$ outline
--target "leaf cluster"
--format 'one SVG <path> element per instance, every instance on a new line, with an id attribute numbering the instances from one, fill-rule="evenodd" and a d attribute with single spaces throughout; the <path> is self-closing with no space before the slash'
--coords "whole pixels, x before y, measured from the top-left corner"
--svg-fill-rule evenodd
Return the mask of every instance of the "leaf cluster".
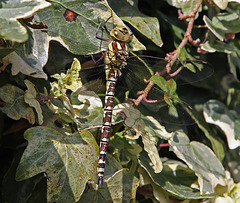
<path id="1" fill-rule="evenodd" d="M 0 122 L 1 176 L 2 189 L 0 198 L 2 202 L 144 202 L 150 200 L 154 202 L 199 201 L 214 198 L 214 202 L 239 202 L 239 177 L 240 88 L 239 83 L 240 49 L 239 33 L 240 29 L 240 8 L 239 1 L 192 1 L 120 0 L 99 0 L 48 1 L 5 1 L 0 3 L 0 58 Z M 111 20 L 106 25 L 108 30 L 117 25 L 125 25 L 133 31 L 134 35 L 129 45 L 132 53 L 133 68 L 126 71 L 119 80 L 114 100 L 113 121 L 104 177 L 103 187 L 97 185 L 97 163 L 103 111 L 104 81 L 100 71 L 103 66 L 94 58 L 101 58 L 109 42 L 97 40 L 96 35 L 99 23 L 103 24 L 111 15 Z M 149 79 L 150 86 L 156 85 L 145 95 L 137 96 L 137 91 L 149 88 L 143 79 Z M 101 25 L 98 30 L 104 40 L 110 38 Z M 173 63 L 177 58 L 182 68 L 174 70 Z M 123 102 L 130 99 L 137 104 L 137 109 L 129 102 Z M 76 19 L 70 15 L 66 16 L 66 11 L 72 11 Z M 179 76 L 179 84 L 174 79 L 167 76 Z M 200 60 L 204 60 L 205 64 L 213 64 L 207 68 Z M 168 65 L 172 68 L 170 73 L 166 73 Z M 171 59 L 165 62 L 160 57 Z M 67 66 L 68 72 L 61 73 Z M 193 75 L 185 74 L 185 69 Z M 197 4 L 201 5 L 196 9 Z"/>

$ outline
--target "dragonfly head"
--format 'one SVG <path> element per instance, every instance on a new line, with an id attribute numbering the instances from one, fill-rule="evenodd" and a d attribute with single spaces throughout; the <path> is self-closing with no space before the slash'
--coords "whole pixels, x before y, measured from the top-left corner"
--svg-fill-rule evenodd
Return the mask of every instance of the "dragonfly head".
<path id="1" fill-rule="evenodd" d="M 131 40 L 132 34 L 126 27 L 122 26 L 116 26 L 115 28 L 111 30 L 110 35 L 114 40 L 116 40 L 124 42 L 129 42 Z"/>

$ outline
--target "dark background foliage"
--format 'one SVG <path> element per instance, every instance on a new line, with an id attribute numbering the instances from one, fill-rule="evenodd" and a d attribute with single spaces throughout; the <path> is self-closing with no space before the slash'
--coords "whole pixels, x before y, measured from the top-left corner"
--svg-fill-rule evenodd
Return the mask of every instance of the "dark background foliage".
<path id="1" fill-rule="evenodd" d="M 151 202 L 176 202 L 186 199 L 197 201 L 213 198 L 216 202 L 225 197 L 237 202 L 239 195 L 239 128 L 240 124 L 239 107 L 240 28 L 239 17 L 240 6 L 237 2 L 225 3 L 226 1 L 162 1 L 155 0 L 87 1 L 46 2 L 1 2 L 0 15 L 3 16 L 0 25 L 1 48 L 0 85 L 0 158 L 1 202 L 128 202 L 132 201 Z M 205 62 L 203 70 L 189 76 L 182 72 L 182 77 L 176 88 L 160 78 L 151 78 L 158 90 L 152 89 L 147 98 L 158 99 L 166 92 L 169 99 L 155 104 L 141 103 L 136 110 L 122 102 L 129 98 L 138 98 L 137 91 L 142 90 L 148 85 L 142 81 L 151 77 L 150 71 L 132 56 L 132 68 L 123 72 L 118 84 L 115 103 L 128 118 L 123 125 L 122 118 L 115 117 L 108 153 L 104 187 L 96 187 L 96 167 L 102 112 L 101 102 L 105 92 L 103 66 L 94 64 L 91 58 L 98 59 L 107 46 L 106 42 L 100 43 L 96 38 L 96 33 L 99 22 L 104 23 L 111 14 L 114 18 L 107 25 L 110 30 L 114 25 L 124 23 L 132 30 L 135 36 L 129 45 L 136 55 L 152 56 L 145 58 L 153 72 L 163 71 L 167 63 L 160 59 L 168 56 L 173 62 L 175 57 L 180 60 L 201 60 Z M 171 106 L 171 102 L 183 101 L 181 109 L 188 112 L 190 120 L 168 120 L 162 117 L 164 113 L 156 113 L 165 101 Z M 50 75 L 64 72 L 71 67 L 78 69 L 80 64 L 72 59 L 77 58 L 81 63 L 80 81 L 75 71 L 70 78 L 58 75 L 53 79 Z M 77 13 L 77 18 L 71 22 L 67 21 L 63 15 L 67 8 Z M 38 17 L 34 27 L 30 26 L 32 19 L 25 19 L 35 13 Z M 76 87 L 81 87 L 81 82 L 90 90 L 94 90 L 98 95 L 87 92 L 83 89 L 77 90 Z M 100 33 L 105 38 L 109 37 L 101 28 Z M 198 3 L 202 5 L 199 12 L 195 9 Z M 129 139 L 129 135 L 135 135 L 134 139 Z M 88 130 L 81 131 L 86 125 Z M 164 63 L 161 69 L 159 63 Z M 82 95 L 82 101 L 77 95 Z M 190 14 L 190 18 L 183 18 Z"/>

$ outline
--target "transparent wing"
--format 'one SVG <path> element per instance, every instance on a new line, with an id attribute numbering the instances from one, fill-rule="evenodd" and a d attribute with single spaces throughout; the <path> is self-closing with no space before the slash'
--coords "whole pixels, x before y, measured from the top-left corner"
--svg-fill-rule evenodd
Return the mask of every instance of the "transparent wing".
<path id="1" fill-rule="evenodd" d="M 213 74 L 213 68 L 207 63 L 200 61 L 190 62 L 195 64 L 196 74 L 186 69 L 186 71 L 189 75 L 186 76 L 184 72 L 180 72 L 176 81 L 180 82 L 177 83 L 166 74 L 161 77 L 157 76 L 152 77 L 151 71 L 154 72 L 158 71 L 159 72 L 163 70 L 166 64 L 164 60 L 160 58 L 148 56 L 141 56 L 141 60 L 137 57 L 129 57 L 126 68 L 122 70 L 122 75 L 118 80 L 115 95 L 120 101 L 125 101 L 127 98 L 132 99 L 136 99 L 140 96 L 136 94 L 145 89 L 149 83 L 144 83 L 144 79 L 149 79 L 156 84 L 152 87 L 147 96 L 140 104 L 138 107 L 144 115 L 151 115 L 157 118 L 160 122 L 181 125 L 187 125 L 194 124 L 195 122 L 188 113 L 191 109 L 188 104 L 180 99 L 177 94 L 177 90 L 178 84 L 183 85 L 184 84 L 202 81 Z M 105 76 L 103 66 L 105 64 L 94 66 L 92 62 L 86 62 L 83 66 L 86 71 L 81 71 L 85 76 L 87 83 L 84 85 L 98 93 L 103 97 L 105 93 L 105 87 L 99 84 L 91 85 L 95 83 L 89 81 L 102 78 L 104 82 Z M 176 61 L 181 65 L 185 63 L 185 61 Z M 173 66 L 173 71 L 179 67 L 177 66 Z M 188 78 L 188 81 L 184 78 Z"/>

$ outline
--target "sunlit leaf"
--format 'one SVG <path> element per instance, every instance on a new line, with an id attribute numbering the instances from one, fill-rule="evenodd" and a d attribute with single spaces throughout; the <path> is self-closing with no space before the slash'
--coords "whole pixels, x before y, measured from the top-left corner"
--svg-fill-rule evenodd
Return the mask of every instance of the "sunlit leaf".
<path id="1" fill-rule="evenodd" d="M 98 95 L 95 92 L 91 91 L 87 91 L 83 89 L 79 89 L 71 95 L 71 102 L 74 109 L 75 114 L 75 118 L 79 121 L 79 126 L 81 129 L 88 128 L 93 128 L 100 127 L 102 124 L 103 113 L 102 102 Z"/>
<path id="2" fill-rule="evenodd" d="M 238 73 L 240 65 L 240 46 L 239 39 L 235 39 L 235 40 L 229 43 L 232 47 L 235 47 L 233 51 L 229 54 L 228 55 L 228 62 L 231 69 L 232 74 L 234 75 L 237 80 L 239 80 Z"/>
<path id="3" fill-rule="evenodd" d="M 107 183 L 104 183 L 103 187 L 98 187 L 98 189 L 92 190 L 91 189 L 86 193 L 83 194 L 79 202 L 100 202 L 104 203 L 111 202 L 130 202 L 135 200 L 136 198 L 136 191 L 138 187 L 139 183 L 139 180 L 130 172 L 129 172 L 125 169 L 121 169 L 114 173 L 112 177 L 107 180 Z"/>
<path id="4" fill-rule="evenodd" d="M 213 0 L 214 3 L 221 9 L 226 9 L 229 2 L 236 2 L 240 3 L 240 1 L 238 0 Z"/>
<path id="5" fill-rule="evenodd" d="M 190 14 L 193 10 L 198 2 L 198 0 L 187 0 L 183 1 L 177 0 L 167 0 L 168 3 L 173 6 L 177 8 L 181 8 L 182 11 L 184 16 L 186 16 Z M 201 12 L 202 8 L 200 7 L 201 8 L 197 11 L 200 12 Z M 198 16 L 197 14 L 196 16 Z"/>
<path id="6" fill-rule="evenodd" d="M 211 149 L 205 145 L 199 142 L 194 141 L 190 142 L 187 136 L 182 132 L 177 132 L 177 130 L 169 143 L 175 154 L 188 165 L 190 169 L 194 171 L 198 177 L 198 183 L 200 187 L 201 194 L 209 193 L 213 193 L 214 189 L 217 184 L 224 185 L 226 184 L 224 180 L 225 175 L 224 173 L 224 169 L 221 163 L 217 158 Z"/>
<path id="7" fill-rule="evenodd" d="M 141 166 L 148 174 L 152 180 L 156 185 L 160 186 L 165 190 L 166 190 L 172 195 L 173 195 L 178 198 L 191 199 L 197 199 L 212 198 L 216 196 L 216 194 L 203 195 L 197 190 L 190 187 L 191 182 L 195 181 L 195 176 L 192 172 L 192 171 L 188 169 L 184 169 L 180 166 L 175 167 L 175 170 L 174 172 L 174 167 L 172 168 L 171 168 L 167 166 L 164 166 L 162 172 L 160 173 L 155 173 L 151 165 L 150 161 L 145 158 L 144 156 L 140 156 L 139 161 L 139 163 Z M 184 181 L 188 181 L 189 180 L 188 184 Z"/>
<path id="8" fill-rule="evenodd" d="M 237 133 L 238 132 L 238 128 L 237 126 L 240 120 L 240 116 L 238 116 L 238 120 L 236 117 L 235 119 L 234 113 L 228 110 L 226 106 L 222 103 L 218 101 L 211 100 L 204 104 L 204 116 L 207 122 L 210 123 L 214 124 L 220 127 L 225 134 L 227 139 L 229 148 L 232 149 L 238 148 L 240 144 L 240 140 L 237 138 L 239 137 Z"/>
<path id="9" fill-rule="evenodd" d="M 158 202 L 164 203 L 168 203 L 170 201 L 168 193 L 160 186 L 154 183 L 153 181 L 147 173 L 141 166 L 138 170 L 140 177 L 140 184 L 143 185 L 147 185 L 151 184 L 151 185 L 153 189 L 153 194 L 155 198 Z"/>
<path id="10" fill-rule="evenodd" d="M 42 0 L 26 1 L 22 0 L 20 1 L 7 1 L 3 3 L 1 3 L 0 14 L 1 18 L 0 25 L 1 29 L 0 30 L 0 36 L 4 37 L 4 39 L 11 40 L 11 41 L 20 42 L 20 43 L 25 41 L 28 39 L 27 30 L 24 26 L 22 26 L 17 19 L 28 17 L 38 10 L 50 6 L 50 3 L 46 1 Z"/>
<path id="11" fill-rule="evenodd" d="M 34 86 L 29 80 L 26 80 L 24 81 L 28 89 L 24 95 L 24 101 L 32 107 L 35 108 L 36 111 L 38 116 L 38 121 L 40 125 L 43 123 L 43 118 L 42 111 L 41 107 L 39 103 L 36 99 L 37 94 Z"/>
<path id="12" fill-rule="evenodd" d="M 223 159 L 225 156 L 224 148 L 223 144 L 220 139 L 211 129 L 206 123 L 204 118 L 202 114 L 203 109 L 203 105 L 196 105 L 195 107 L 199 113 L 195 112 L 193 115 L 193 112 L 189 111 L 188 112 L 192 118 L 196 121 L 196 123 L 200 129 L 204 132 L 204 135 L 208 138 L 211 143 L 213 150 L 218 158 L 219 160 L 223 160 Z"/>
<path id="13" fill-rule="evenodd" d="M 122 169 L 118 171 L 112 176 L 112 177 L 108 179 L 106 184 L 109 190 L 109 192 L 111 196 L 112 201 L 119 202 L 129 202 L 130 200 L 134 200 L 136 196 L 136 191 L 138 187 L 139 183 L 139 181 L 130 171 L 129 173 L 126 169 Z"/>
<path id="14" fill-rule="evenodd" d="M 215 16 L 211 20 L 206 16 L 203 17 L 204 22 L 211 31 L 219 40 L 223 41 L 225 38 L 225 34 L 228 33 L 236 33 L 240 32 L 239 17 L 239 13 L 237 12 L 232 12 L 230 13 L 222 13 L 221 15 Z"/>
<path id="15" fill-rule="evenodd" d="M 95 0 L 93 1 L 81 1 L 83 2 L 75 1 L 56 1 L 52 2 L 52 6 L 46 9 L 41 10 L 37 13 L 40 20 L 42 22 L 48 26 L 47 32 L 50 36 L 49 40 L 53 39 L 60 42 L 64 46 L 72 53 L 77 54 L 85 55 L 99 52 L 100 42 L 96 37 L 97 28 L 99 23 L 98 18 L 104 23 L 112 14 L 114 22 L 118 25 L 123 25 L 123 23 L 118 16 L 117 17 L 113 11 L 112 13 L 107 1 L 99 1 Z M 69 9 L 74 12 L 78 15 L 76 21 L 70 22 L 72 23 L 67 22 L 63 15 L 66 9 Z M 134 36 L 131 44 L 134 51 L 144 49 L 144 47 Z M 108 35 L 105 33 L 103 37 L 108 39 Z M 53 18 L 56 21 L 52 21 Z M 101 36 L 101 30 L 100 33 Z M 106 48 L 106 42 L 105 45 Z"/>
<path id="16" fill-rule="evenodd" d="M 158 46 L 161 47 L 163 44 L 160 34 L 160 25 L 158 19 L 154 17 L 150 17 L 145 15 L 141 12 L 139 10 L 137 7 L 138 2 L 134 2 L 130 3 L 130 1 L 122 1 L 108 0 L 108 2 L 110 6 L 116 13 L 120 18 L 128 23 L 132 26 L 139 32 L 149 39 Z M 131 16 L 129 16 L 129 13 L 131 13 Z"/>
<path id="17" fill-rule="evenodd" d="M 93 136 L 89 132 L 85 131 L 69 135 L 60 133 L 53 129 L 46 127 L 34 127 L 27 130 L 24 136 L 27 141 L 28 139 L 28 145 L 22 157 L 19 165 L 17 169 L 16 178 L 19 181 L 29 178 L 40 173 L 45 172 L 48 179 L 47 185 L 48 189 L 48 201 L 78 201 L 84 190 L 86 183 L 89 179 L 96 180 L 96 168 L 98 152 L 98 146 Z"/>
<path id="18" fill-rule="evenodd" d="M 144 146 L 144 150 L 148 152 L 149 157 L 152 162 L 155 172 L 159 172 L 163 169 L 162 168 L 161 160 L 158 154 L 158 151 L 155 145 L 157 144 L 158 138 L 167 139 L 169 139 L 172 135 L 166 131 L 164 126 L 160 125 L 160 123 L 152 117 L 148 116 L 147 117 L 143 117 L 140 112 L 136 109 L 133 108 L 131 104 L 123 103 L 125 104 L 120 104 L 115 107 L 114 110 L 114 114 L 120 113 L 124 114 L 124 122 L 127 126 L 128 128 L 133 129 L 136 133 L 136 135 L 132 138 L 134 139 L 138 138 L 141 135 Z"/>
<path id="19" fill-rule="evenodd" d="M 223 42 L 217 41 L 213 41 L 215 42 L 207 42 L 201 46 L 202 49 L 211 53 L 218 52 L 222 52 L 230 54 L 235 51 L 233 46 L 232 46 L 229 44 L 227 44 Z"/>
<path id="20" fill-rule="evenodd" d="M 29 55 L 27 59 L 26 57 L 20 55 L 16 52 L 11 52 L 11 53 L 7 55 L 4 59 L 9 61 L 9 62 L 13 64 L 11 71 L 12 71 L 12 75 L 16 75 L 21 72 L 21 73 L 37 78 L 42 78 L 47 79 L 47 76 L 42 70 L 43 67 L 34 55 Z"/>
<path id="21" fill-rule="evenodd" d="M 51 76 L 56 79 L 58 80 L 52 83 L 51 82 L 52 88 L 52 94 L 56 96 L 59 96 L 66 93 L 67 90 L 75 91 L 80 88 L 82 87 L 81 77 L 80 79 L 79 76 L 79 71 L 81 70 L 81 66 L 79 61 L 78 61 L 75 57 L 71 67 L 67 72 L 66 74 L 63 73 L 59 74 L 55 74 Z"/>
<path id="22" fill-rule="evenodd" d="M 159 23 L 157 18 L 149 17 L 140 17 L 136 16 L 134 17 L 121 17 L 121 19 L 131 24 L 134 28 L 139 30 L 140 32 L 151 40 L 157 45 L 160 47 L 163 45 L 159 31 L 160 31 Z"/>

